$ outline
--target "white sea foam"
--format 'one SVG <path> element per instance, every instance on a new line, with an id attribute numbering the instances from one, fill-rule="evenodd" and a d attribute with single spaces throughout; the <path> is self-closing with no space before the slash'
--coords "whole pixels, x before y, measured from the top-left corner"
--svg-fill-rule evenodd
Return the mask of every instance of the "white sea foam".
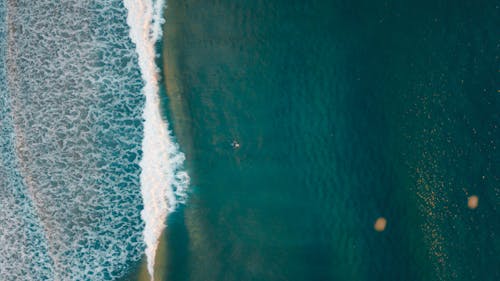
<path id="1" fill-rule="evenodd" d="M 145 245 L 142 236 L 144 225 L 139 212 L 142 208 L 139 161 L 143 136 L 142 113 L 145 99 L 140 92 L 143 84 L 134 45 L 130 41 L 126 19 L 127 12 L 121 0 L 0 0 L 0 3 L 7 3 L 7 16 L 0 16 L 7 21 L 8 29 L 0 27 L 0 37 L 7 36 L 7 44 L 0 44 L 1 64 L 8 68 L 3 72 L 7 82 L 1 84 L 0 100 L 0 281 L 72 280 L 107 281 L 120 279 L 143 256 Z"/>
<path id="2" fill-rule="evenodd" d="M 43 230 L 25 185 L 19 173 L 19 165 L 16 158 L 14 139 L 14 131 L 12 119 L 11 104 L 7 87 L 6 54 L 7 44 L 6 3 L 0 0 L 0 249 L 0 280 L 53 280 L 53 266 L 52 261 L 48 254 L 47 243 Z"/>
<path id="3" fill-rule="evenodd" d="M 164 7 L 164 1 L 160 0 L 155 1 L 149 0 L 123 0 L 128 12 L 127 22 L 130 27 L 130 38 L 135 45 L 143 80 L 145 84 L 143 90 L 146 99 L 143 113 L 144 123 L 144 135 L 142 144 L 143 154 L 140 164 L 142 170 L 140 178 L 144 207 L 141 215 L 145 223 L 144 238 L 146 245 L 147 267 L 152 280 L 154 279 L 154 260 L 160 236 L 165 227 L 166 214 L 173 211 L 178 203 L 178 199 L 183 197 L 189 179 L 186 173 L 181 170 L 184 159 L 184 155 L 180 152 L 169 131 L 167 122 L 161 117 L 160 108 L 158 78 L 158 71 L 155 61 L 156 56 L 155 45 L 161 36 L 162 14 Z"/>

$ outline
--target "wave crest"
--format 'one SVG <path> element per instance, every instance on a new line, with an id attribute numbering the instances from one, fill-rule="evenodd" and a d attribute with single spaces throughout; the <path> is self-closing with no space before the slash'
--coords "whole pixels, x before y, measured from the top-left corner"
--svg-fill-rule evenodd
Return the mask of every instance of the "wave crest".
<path id="1" fill-rule="evenodd" d="M 144 208 L 141 215 L 145 223 L 144 238 L 146 245 L 146 251 L 148 271 L 152 280 L 154 275 L 154 260 L 160 236 L 165 227 L 165 222 L 167 214 L 174 211 L 181 198 L 184 198 L 185 193 L 189 180 L 187 173 L 182 170 L 184 156 L 179 150 L 178 146 L 173 140 L 166 121 L 161 115 L 160 110 L 158 79 L 158 69 L 155 63 L 156 54 L 155 45 L 161 36 L 162 14 L 164 7 L 164 1 L 159 0 L 155 1 L 147 0 L 138 1 L 130 0 L 124 0 L 124 4 L 128 11 L 127 22 L 130 27 L 130 38 L 136 46 L 142 77 L 145 84 L 143 90 L 146 101 L 143 113 L 144 123 L 144 134 L 142 143 L 143 155 L 139 165 L 142 169 L 140 179 Z"/>

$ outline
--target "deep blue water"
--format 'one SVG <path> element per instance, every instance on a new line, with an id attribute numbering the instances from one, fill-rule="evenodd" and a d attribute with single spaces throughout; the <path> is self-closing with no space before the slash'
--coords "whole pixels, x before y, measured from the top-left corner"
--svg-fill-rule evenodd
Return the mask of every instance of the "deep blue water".
<path id="1" fill-rule="evenodd" d="M 495 280 L 499 278 L 498 206 L 500 193 L 498 141 L 500 137 L 499 124 L 498 66 L 499 6 L 493 1 L 354 1 L 171 1 L 165 17 L 164 64 L 169 102 L 167 107 L 180 143 L 185 150 L 193 184 L 191 198 L 183 210 L 171 216 L 167 231 L 166 280 Z M 387 229 L 381 233 L 374 231 L 373 224 L 380 215 L 387 219 Z M 477 210 L 467 209 L 467 198 L 472 195 L 480 197 Z M 232 141 L 237 141 L 241 147 L 233 148 Z"/>

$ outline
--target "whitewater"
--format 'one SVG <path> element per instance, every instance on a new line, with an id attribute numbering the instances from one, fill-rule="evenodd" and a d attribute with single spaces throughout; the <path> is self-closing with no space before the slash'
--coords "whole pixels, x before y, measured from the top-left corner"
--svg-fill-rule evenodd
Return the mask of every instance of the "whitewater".
<path id="1" fill-rule="evenodd" d="M 184 198 L 189 179 L 182 167 L 184 158 L 173 138 L 167 120 L 161 115 L 159 99 L 159 76 L 156 60 L 155 46 L 161 36 L 164 1 L 83 0 L 0 0 L 0 245 L 0 280 L 118 280 L 136 268 L 145 255 L 149 272 L 153 280 L 155 253 L 168 216 Z"/>
<path id="2" fill-rule="evenodd" d="M 142 75 L 145 85 L 143 91 L 146 98 L 143 116 L 144 120 L 143 157 L 140 163 L 142 169 L 141 176 L 141 191 L 144 203 L 144 209 L 141 214 L 145 223 L 144 236 L 146 245 L 147 267 L 152 280 L 154 279 L 154 267 L 155 255 L 161 234 L 165 227 L 165 221 L 168 213 L 174 211 L 179 199 L 183 200 L 189 179 L 186 172 L 182 170 L 184 155 L 180 153 L 167 128 L 168 124 L 161 115 L 158 82 L 158 69 L 155 63 L 156 54 L 155 45 L 161 36 L 161 28 L 163 21 L 162 12 L 164 8 L 164 1 L 159 0 L 155 1 L 147 0 L 140 1 L 134 0 L 124 0 L 125 6 L 128 10 L 127 22 L 130 27 L 130 39 L 135 43 Z"/>

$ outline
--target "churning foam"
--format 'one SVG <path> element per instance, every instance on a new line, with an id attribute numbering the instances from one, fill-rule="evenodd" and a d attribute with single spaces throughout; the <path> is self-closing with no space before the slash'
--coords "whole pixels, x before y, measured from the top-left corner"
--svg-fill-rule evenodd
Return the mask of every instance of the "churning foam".
<path id="1" fill-rule="evenodd" d="M 144 134 L 142 144 L 143 154 L 140 162 L 141 172 L 140 178 L 144 207 L 141 215 L 145 223 L 145 228 L 143 233 L 146 246 L 147 265 L 152 281 L 154 278 L 154 260 L 160 236 L 165 227 L 165 222 L 167 214 L 175 209 L 179 199 L 183 197 L 189 179 L 186 173 L 181 170 L 184 159 L 184 155 L 179 151 L 167 128 L 169 124 L 161 117 L 160 108 L 158 78 L 158 69 L 155 63 L 156 54 L 155 49 L 156 42 L 161 38 L 162 14 L 164 7 L 164 1 L 160 0 L 155 1 L 149 0 L 124 0 L 124 4 L 128 11 L 127 23 L 130 27 L 130 38 L 135 45 L 143 80 L 145 84 L 143 90 L 145 98 L 145 105 L 143 113 L 144 123 Z"/>
<path id="2" fill-rule="evenodd" d="M 122 0 L 0 0 L 0 16 L 7 21 L 8 29 L 0 25 L 0 37 L 8 39 L 0 44 L 1 63 L 8 71 L 0 71 L 7 81 L 0 84 L 0 189 L 0 280 L 53 281 L 74 281 L 78 280 L 101 281 L 120 280 L 143 255 L 146 246 L 143 239 L 144 224 L 139 211 L 143 206 L 140 188 L 140 160 L 143 135 L 142 116 L 145 99 L 140 92 L 144 84 L 142 79 L 134 46 L 130 40 L 126 17 L 127 13 Z"/>

